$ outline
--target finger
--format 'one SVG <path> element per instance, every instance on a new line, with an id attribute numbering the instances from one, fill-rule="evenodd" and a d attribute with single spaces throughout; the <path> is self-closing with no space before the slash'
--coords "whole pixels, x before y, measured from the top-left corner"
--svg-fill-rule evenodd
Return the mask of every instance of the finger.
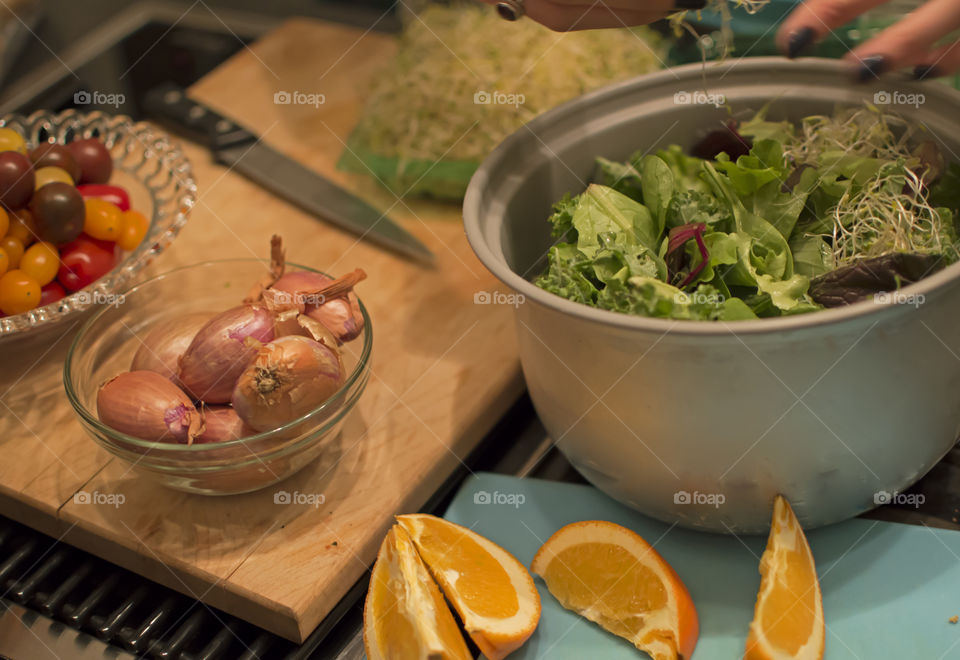
<path id="1" fill-rule="evenodd" d="M 889 0 L 808 0 L 797 7 L 781 25 L 776 36 L 776 42 L 779 49 L 789 57 L 796 57 L 835 29 L 844 25 L 866 11 L 887 2 Z"/>
<path id="2" fill-rule="evenodd" d="M 960 41 L 936 49 L 922 58 L 914 70 L 914 77 L 918 79 L 926 79 L 940 77 L 960 70 Z"/>
<path id="3" fill-rule="evenodd" d="M 865 81 L 876 78 L 879 74 L 905 66 L 918 64 L 929 52 L 931 45 L 960 26 L 960 4 L 953 0 L 930 0 L 873 38 L 860 45 L 845 57 L 854 66 L 858 79 Z"/>

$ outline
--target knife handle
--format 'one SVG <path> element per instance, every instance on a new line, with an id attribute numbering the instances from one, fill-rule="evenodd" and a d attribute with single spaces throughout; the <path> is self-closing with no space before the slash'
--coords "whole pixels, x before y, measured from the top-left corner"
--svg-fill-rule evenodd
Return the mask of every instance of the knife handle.
<path id="1" fill-rule="evenodd" d="M 205 145 L 216 154 L 221 149 L 257 139 L 254 134 L 202 104 L 190 99 L 184 89 L 172 83 L 166 83 L 150 90 L 144 98 L 144 108 L 152 117 L 191 139 Z"/>

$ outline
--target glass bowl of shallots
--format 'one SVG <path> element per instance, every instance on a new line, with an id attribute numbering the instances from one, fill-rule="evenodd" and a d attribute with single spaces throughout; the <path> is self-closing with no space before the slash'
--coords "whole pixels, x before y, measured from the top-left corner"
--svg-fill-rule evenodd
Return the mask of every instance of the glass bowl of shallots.
<path id="1" fill-rule="evenodd" d="M 285 263 L 277 242 L 271 262 L 247 259 L 212 261 L 181 268 L 139 284 L 100 309 L 76 335 L 65 362 L 64 381 L 67 395 L 86 432 L 100 445 L 138 472 L 177 490 L 210 495 L 225 495 L 254 491 L 279 482 L 302 469 L 327 450 L 334 451 L 342 427 L 363 392 L 369 376 L 373 333 L 368 313 L 351 288 L 366 276 L 360 269 L 336 279 L 306 267 Z"/>

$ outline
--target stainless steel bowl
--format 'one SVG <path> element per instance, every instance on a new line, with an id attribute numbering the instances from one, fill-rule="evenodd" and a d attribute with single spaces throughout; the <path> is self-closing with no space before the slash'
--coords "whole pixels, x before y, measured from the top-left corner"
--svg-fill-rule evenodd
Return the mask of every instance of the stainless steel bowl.
<path id="1" fill-rule="evenodd" d="M 595 92 L 544 114 L 504 141 L 475 174 L 463 203 L 467 237 L 483 264 L 525 300 L 516 310 L 522 366 L 534 405 L 554 440 L 578 470 L 601 490 L 648 515 L 684 526 L 720 532 L 759 533 L 768 529 L 772 500 L 778 492 L 788 497 L 804 526 L 813 527 L 845 519 L 890 500 L 921 477 L 951 448 L 960 433 L 960 263 L 904 289 L 898 300 L 923 301 L 919 305 L 867 302 L 801 316 L 729 323 L 691 322 L 641 318 L 590 308 L 547 293 L 531 283 L 552 240 L 545 219 L 553 202 L 566 191 L 581 191 L 593 172 L 595 155 L 624 160 L 634 149 L 656 150 L 674 142 L 686 146 L 730 116 L 748 116 L 769 102 L 769 118 L 793 120 L 863 101 L 922 100 L 921 104 L 892 108 L 925 126 L 950 160 L 960 160 L 959 93 L 939 84 L 887 81 L 855 88 L 839 62 L 811 59 L 791 62 L 778 58 L 753 58 L 711 66 L 690 65 L 643 77 Z M 722 93 L 728 108 L 694 102 Z"/>

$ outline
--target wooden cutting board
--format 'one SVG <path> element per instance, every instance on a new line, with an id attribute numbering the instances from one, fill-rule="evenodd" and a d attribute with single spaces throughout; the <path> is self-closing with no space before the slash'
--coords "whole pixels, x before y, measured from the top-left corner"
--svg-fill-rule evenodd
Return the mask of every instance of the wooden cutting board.
<path id="1" fill-rule="evenodd" d="M 415 265 L 308 216 L 234 173 L 212 163 L 209 153 L 195 145 L 185 144 L 199 185 L 200 200 L 180 238 L 149 268 L 148 275 L 213 258 L 266 256 L 269 234 L 283 235 L 289 260 L 337 273 L 362 266 L 370 277 L 357 290 L 371 312 L 375 337 L 371 380 L 336 449 L 283 484 L 283 491 L 324 495 L 323 506 L 274 504 L 275 489 L 234 497 L 203 497 L 171 491 L 136 475 L 95 445 L 83 432 L 62 390 L 61 367 L 72 333 L 29 347 L 0 346 L 0 512 L 290 639 L 302 642 L 369 566 L 394 513 L 417 510 L 523 391 L 511 310 L 506 306 L 473 304 L 475 292 L 496 290 L 496 282 L 475 258 L 465 239 L 458 206 L 399 199 L 370 180 L 336 172 L 335 163 L 358 116 L 369 77 L 395 54 L 395 38 L 299 18 L 290 21 L 201 80 L 191 91 L 194 97 L 261 134 L 266 142 L 354 191 L 388 213 L 435 251 L 437 263 L 433 269 Z M 273 104 L 278 91 L 324 94 L 321 106 Z M 122 506 L 77 503 L 72 496 L 79 491 L 125 495 Z"/>

